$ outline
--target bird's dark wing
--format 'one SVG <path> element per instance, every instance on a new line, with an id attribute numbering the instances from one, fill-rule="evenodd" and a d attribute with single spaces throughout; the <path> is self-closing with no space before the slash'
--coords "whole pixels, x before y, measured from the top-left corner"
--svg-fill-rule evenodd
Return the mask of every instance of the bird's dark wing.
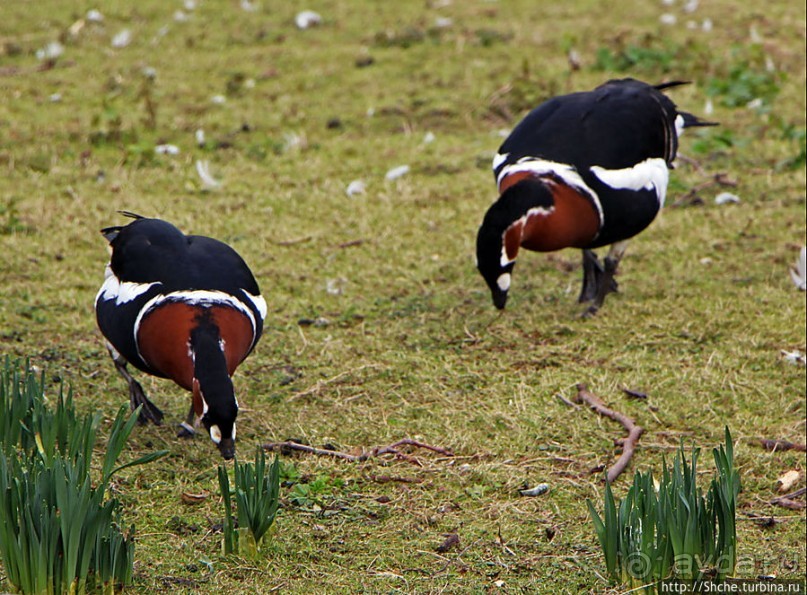
<path id="1" fill-rule="evenodd" d="M 553 98 L 533 110 L 514 130 L 498 151 L 502 156 L 501 167 L 525 157 L 534 157 L 575 166 L 579 170 L 596 165 L 608 169 L 619 169 L 631 167 L 649 158 L 663 158 L 670 164 L 677 153 L 677 136 L 675 123 L 678 113 L 673 102 L 657 89 L 645 83 L 631 79 L 610 81 L 589 92 L 577 93 Z"/>

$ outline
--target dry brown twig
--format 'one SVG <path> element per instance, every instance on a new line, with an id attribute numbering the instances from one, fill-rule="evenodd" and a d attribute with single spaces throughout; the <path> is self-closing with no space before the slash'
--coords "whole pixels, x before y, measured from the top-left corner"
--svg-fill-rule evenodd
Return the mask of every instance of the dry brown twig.
<path id="1" fill-rule="evenodd" d="M 418 466 L 423 466 L 416 458 L 400 451 L 399 447 L 408 446 L 429 450 L 445 456 L 453 457 L 453 452 L 444 448 L 431 445 L 408 438 L 400 440 L 389 445 L 375 447 L 358 455 L 327 449 L 317 448 L 291 441 L 264 444 L 262 449 L 274 451 L 290 450 L 303 452 L 320 456 L 328 456 L 354 462 L 363 462 L 375 457 L 391 454 L 397 459 L 403 460 Z"/>
<path id="2" fill-rule="evenodd" d="M 773 499 L 770 502 L 770 504 L 777 505 L 792 510 L 804 510 L 807 506 L 804 502 L 797 501 L 795 498 L 802 496 L 807 492 L 807 488 L 801 488 L 795 491 Z"/>
<path id="3" fill-rule="evenodd" d="M 807 452 L 807 445 L 803 444 L 795 443 L 783 440 L 773 439 L 760 439 L 759 443 L 765 450 L 774 451 L 796 450 L 802 452 Z"/>
<path id="4" fill-rule="evenodd" d="M 614 481 L 626 468 L 632 457 L 639 439 L 645 429 L 638 425 L 629 417 L 619 412 L 613 411 L 607 407 L 601 398 L 589 392 L 583 383 L 577 385 L 578 392 L 573 400 L 578 403 L 583 403 L 587 405 L 598 414 L 620 423 L 628 432 L 628 436 L 621 441 L 622 453 L 616 463 L 609 468 L 606 476 L 609 483 Z"/>
<path id="5" fill-rule="evenodd" d="M 716 185 L 726 187 L 737 187 L 737 181 L 729 178 L 727 173 L 721 172 L 715 174 L 708 180 L 694 186 L 690 190 L 671 205 L 673 207 L 679 207 L 691 204 L 697 197 L 700 192 L 712 186 Z"/>

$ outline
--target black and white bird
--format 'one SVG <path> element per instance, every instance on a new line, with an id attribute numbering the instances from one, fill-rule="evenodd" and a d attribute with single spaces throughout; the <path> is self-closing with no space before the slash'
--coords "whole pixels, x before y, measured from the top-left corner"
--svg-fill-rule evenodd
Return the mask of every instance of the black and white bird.
<path id="1" fill-rule="evenodd" d="M 126 369 L 128 363 L 151 375 L 170 379 L 192 393 L 192 403 L 187 419 L 181 426 L 180 435 L 192 435 L 201 422 L 225 459 L 234 457 L 238 406 L 231 378 L 238 365 L 251 353 L 262 333 L 267 307 L 254 276 L 242 258 L 228 244 L 203 236 L 185 235 L 169 222 L 123 213 L 136 219 L 125 226 L 108 227 L 101 231 L 111 246 L 111 259 L 106 269 L 106 278 L 95 300 L 97 322 L 118 371 L 128 383 L 132 410 L 141 405 L 140 423 L 160 423 L 164 415 L 146 396 L 141 386 Z"/>
<path id="2" fill-rule="evenodd" d="M 580 92 L 552 98 L 531 111 L 516 127 L 502 145 L 493 161 L 493 169 L 500 197 L 487 211 L 477 235 L 477 267 L 491 290 L 494 305 L 500 309 L 505 307 L 513 269 L 519 248 L 547 253 L 569 247 L 583 250 L 583 283 L 579 302 L 592 302 L 586 313 L 593 314 L 602 306 L 606 295 L 617 288 L 614 276 L 629 239 L 648 227 L 664 205 L 669 173 L 677 154 L 679 136 L 686 127 L 713 125 L 677 108 L 662 90 L 686 83 L 671 82 L 653 86 L 634 79 L 611 80 L 589 92 Z M 602 265 L 592 249 L 609 245 L 610 249 Z"/>

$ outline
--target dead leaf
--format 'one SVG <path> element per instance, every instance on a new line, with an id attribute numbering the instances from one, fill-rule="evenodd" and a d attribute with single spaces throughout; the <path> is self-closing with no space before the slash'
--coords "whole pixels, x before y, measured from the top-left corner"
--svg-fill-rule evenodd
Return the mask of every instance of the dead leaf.
<path id="1" fill-rule="evenodd" d="M 801 473 L 796 470 L 790 470 L 779 477 L 777 481 L 777 488 L 780 493 L 790 492 L 793 487 L 801 479 Z"/>
<path id="2" fill-rule="evenodd" d="M 443 553 L 448 551 L 459 546 L 460 541 L 457 533 L 452 533 L 447 535 L 446 539 L 436 548 L 439 553 Z"/>
<path id="3" fill-rule="evenodd" d="M 181 499 L 183 503 L 190 505 L 196 505 L 202 503 L 208 498 L 209 494 L 207 491 L 196 494 L 185 492 L 181 493 Z"/>

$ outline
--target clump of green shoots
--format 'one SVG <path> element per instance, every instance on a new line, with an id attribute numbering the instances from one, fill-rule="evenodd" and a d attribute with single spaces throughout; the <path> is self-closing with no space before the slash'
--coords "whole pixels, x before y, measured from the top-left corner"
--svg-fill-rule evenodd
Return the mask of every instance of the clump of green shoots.
<path id="1" fill-rule="evenodd" d="M 610 484 L 606 484 L 603 518 L 599 515 L 591 502 L 587 503 L 604 556 L 609 577 L 615 582 L 628 584 L 632 587 L 645 587 L 647 592 L 655 592 L 659 581 L 671 578 L 689 580 L 708 578 L 722 579 L 733 575 L 736 562 L 736 501 L 741 485 L 733 460 L 733 447 L 730 431 L 725 429 L 725 444 L 713 449 L 717 477 L 713 478 L 705 497 L 697 484 L 697 462 L 699 449 L 694 449 L 688 465 L 682 444 L 676 455 L 671 469 L 663 462 L 661 481 L 656 483 L 651 472 L 637 472 L 625 498 L 620 501 L 615 500 Z"/>
<path id="2" fill-rule="evenodd" d="M 280 459 L 276 457 L 267 474 L 265 456 L 261 448 L 257 448 L 255 463 L 239 463 L 237 458 L 234 463 L 234 491 L 236 503 L 237 529 L 233 514 L 230 482 L 226 467 L 221 464 L 218 469 L 218 477 L 225 509 L 223 548 L 225 554 L 255 553 L 264 536 L 273 523 L 279 506 L 280 470 Z"/>
<path id="3" fill-rule="evenodd" d="M 116 467 L 116 463 L 137 420 L 136 414 L 127 416 L 126 406 L 120 409 L 111 427 L 101 468 L 100 480 L 94 482 L 91 476 L 91 461 L 101 417 L 99 413 L 82 417 L 76 414 L 70 390 L 66 396 L 60 386 L 55 409 L 48 407 L 42 374 L 39 379 L 27 363 L 21 373 L 18 364 L 7 357 L 0 373 L 0 553 L 7 580 L 17 591 L 24 593 L 80 593 L 100 589 L 111 593 L 131 583 L 134 556 L 133 527 L 123 531 L 119 502 L 115 499 L 103 500 L 111 477 L 120 469 L 149 462 L 164 455 L 165 451 L 150 454 Z"/>

